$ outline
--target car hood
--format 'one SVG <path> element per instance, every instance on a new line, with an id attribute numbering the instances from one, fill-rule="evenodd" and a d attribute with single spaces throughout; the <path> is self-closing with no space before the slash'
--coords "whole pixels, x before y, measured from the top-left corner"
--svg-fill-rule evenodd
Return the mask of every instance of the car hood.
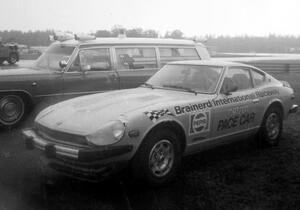
<path id="1" fill-rule="evenodd" d="M 177 105 L 181 103 L 188 103 L 189 100 L 193 100 L 193 98 L 197 97 L 199 102 L 199 97 L 203 96 L 203 99 L 208 98 L 208 95 L 196 95 L 192 93 L 167 90 L 144 88 L 138 88 L 134 89 L 130 89 L 91 95 L 80 97 L 65 101 L 49 107 L 42 111 L 36 118 L 36 122 L 52 129 L 83 135 L 87 135 L 95 132 L 105 124 L 112 120 L 116 120 L 123 116 L 127 116 L 131 114 L 140 113 L 153 110 L 165 108 L 173 105 Z"/>

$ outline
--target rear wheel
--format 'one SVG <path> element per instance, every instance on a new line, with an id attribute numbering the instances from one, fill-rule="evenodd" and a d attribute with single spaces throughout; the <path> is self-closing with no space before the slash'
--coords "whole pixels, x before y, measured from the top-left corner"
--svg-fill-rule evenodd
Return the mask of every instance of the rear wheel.
<path id="1" fill-rule="evenodd" d="M 174 178 L 179 167 L 181 162 L 181 153 L 179 141 L 177 137 L 173 132 L 168 129 L 158 130 L 149 135 L 143 142 L 132 161 L 132 168 L 133 174 L 136 179 L 144 181 L 153 186 L 157 186 L 165 184 L 170 182 Z"/>
<path id="2" fill-rule="evenodd" d="M 18 61 L 18 57 L 17 53 L 10 53 L 8 60 L 7 60 L 9 64 L 14 64 Z"/>
<path id="3" fill-rule="evenodd" d="M 25 112 L 25 103 L 22 97 L 18 95 L 6 95 L 1 97 L 0 98 L 0 124 L 3 126 L 14 126 L 22 120 L 24 116 Z"/>
<path id="4" fill-rule="evenodd" d="M 264 147 L 269 147 L 278 145 L 280 137 L 281 137 L 283 120 L 282 117 L 282 112 L 279 106 L 271 106 L 266 112 L 264 117 L 263 122 L 258 134 L 259 140 Z"/>

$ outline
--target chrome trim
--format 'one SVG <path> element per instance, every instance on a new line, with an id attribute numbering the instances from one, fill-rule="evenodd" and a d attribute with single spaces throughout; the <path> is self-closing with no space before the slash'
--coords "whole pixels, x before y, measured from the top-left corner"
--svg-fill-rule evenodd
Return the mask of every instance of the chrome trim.
<path id="1" fill-rule="evenodd" d="M 45 148 L 47 145 L 49 143 L 42 138 L 37 135 L 36 134 L 33 130 L 29 129 L 27 130 L 23 130 L 22 133 L 23 134 L 25 138 L 29 138 L 32 139 L 33 143 L 35 148 L 45 151 Z M 54 145 L 54 146 L 56 150 L 56 154 L 67 157 L 75 159 L 78 159 L 79 150 L 63 146 L 58 145 Z"/>
<path id="2" fill-rule="evenodd" d="M 296 113 L 298 110 L 298 105 L 294 104 L 293 104 L 291 108 L 289 109 L 289 113 Z"/>
<path id="3" fill-rule="evenodd" d="M 107 90 L 103 91 L 95 91 L 79 92 L 74 92 L 64 93 L 50 94 L 44 95 L 40 95 L 34 96 L 38 98 L 41 97 L 47 97 L 58 96 L 73 95 L 81 95 L 92 94 L 101 93 L 109 91 L 110 90 Z"/>

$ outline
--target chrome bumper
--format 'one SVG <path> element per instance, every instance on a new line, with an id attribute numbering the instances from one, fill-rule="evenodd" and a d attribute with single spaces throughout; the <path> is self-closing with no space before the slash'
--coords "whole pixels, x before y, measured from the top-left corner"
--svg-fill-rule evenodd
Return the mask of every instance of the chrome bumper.
<path id="1" fill-rule="evenodd" d="M 36 132 L 32 129 L 27 129 L 22 132 L 25 142 L 27 149 L 32 149 L 36 148 L 45 152 L 46 157 L 51 158 L 56 158 L 57 156 L 62 157 L 67 157 L 75 160 L 87 162 L 92 161 L 97 161 L 107 159 L 126 154 L 130 153 L 134 147 L 132 145 L 112 146 L 107 146 L 100 148 L 71 148 L 73 147 L 54 143 L 47 140 L 36 134 Z"/>
<path id="2" fill-rule="evenodd" d="M 33 130 L 29 129 L 25 130 L 24 129 L 22 133 L 26 144 L 27 148 L 32 148 L 30 149 L 36 148 L 46 152 L 46 156 L 57 155 L 63 156 L 64 157 L 68 157 L 74 159 L 78 159 L 79 150 L 68 147 L 63 146 L 59 145 L 55 145 L 50 143 L 46 141 L 35 133 Z M 55 153 L 56 154 L 51 154 L 51 153 Z"/>
<path id="3" fill-rule="evenodd" d="M 289 110 L 290 115 L 292 113 L 296 113 L 298 110 L 298 105 L 295 104 L 293 105 L 292 106 Z"/>

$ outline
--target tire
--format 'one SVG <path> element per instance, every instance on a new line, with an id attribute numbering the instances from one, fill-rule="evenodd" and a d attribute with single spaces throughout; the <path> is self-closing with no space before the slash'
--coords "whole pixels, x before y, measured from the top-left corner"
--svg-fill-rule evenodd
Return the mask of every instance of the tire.
<path id="1" fill-rule="evenodd" d="M 7 60 L 10 65 L 11 63 L 11 65 L 16 63 L 18 61 L 18 57 L 17 53 L 10 53 L 8 60 Z"/>
<path id="2" fill-rule="evenodd" d="M 18 95 L 7 95 L 0 97 L 0 125 L 6 127 L 16 126 L 24 117 L 25 113 L 26 105 L 22 97 Z"/>
<path id="3" fill-rule="evenodd" d="M 145 138 L 137 152 L 134 157 L 131 164 L 131 169 L 133 173 L 133 176 L 136 180 L 145 182 L 151 186 L 160 186 L 171 182 L 174 178 L 180 166 L 181 160 L 181 151 L 179 141 L 176 135 L 171 130 L 167 129 L 161 129 L 153 132 Z"/>
<path id="4" fill-rule="evenodd" d="M 258 136 L 259 144 L 264 147 L 268 147 L 277 146 L 279 143 L 280 137 L 281 139 L 283 121 L 281 108 L 277 106 L 272 106 L 270 107 L 269 107 L 264 116 L 262 124 L 260 129 L 258 133 Z"/>

